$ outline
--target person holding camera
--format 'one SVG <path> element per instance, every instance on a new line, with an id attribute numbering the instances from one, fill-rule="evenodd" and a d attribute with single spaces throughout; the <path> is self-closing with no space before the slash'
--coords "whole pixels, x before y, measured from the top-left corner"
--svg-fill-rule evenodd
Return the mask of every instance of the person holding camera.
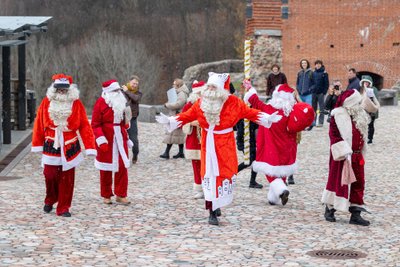
<path id="1" fill-rule="evenodd" d="M 368 144 L 372 144 L 373 136 L 375 131 L 374 124 L 375 119 L 378 118 L 378 111 L 380 107 L 379 101 L 377 100 L 376 96 L 378 92 L 377 88 L 373 86 L 373 82 L 371 76 L 367 75 L 363 75 L 361 80 L 360 83 L 360 93 L 363 98 L 362 104 L 361 104 L 364 109 L 368 114 L 370 118 L 370 122 L 368 125 Z"/>
<path id="2" fill-rule="evenodd" d="M 328 115 L 327 121 L 329 124 L 331 116 L 330 114 L 331 112 L 334 108 L 335 107 L 338 96 L 342 93 L 343 89 L 342 90 L 342 85 L 339 80 L 335 80 L 328 90 L 328 94 L 325 100 L 324 106 L 325 108 L 323 112 L 324 112 L 324 114 Z"/>

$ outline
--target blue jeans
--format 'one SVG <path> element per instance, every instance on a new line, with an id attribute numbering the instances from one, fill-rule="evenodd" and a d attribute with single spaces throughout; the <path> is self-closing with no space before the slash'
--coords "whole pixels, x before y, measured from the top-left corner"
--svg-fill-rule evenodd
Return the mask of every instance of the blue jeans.
<path id="1" fill-rule="evenodd" d="M 312 94 L 309 94 L 305 95 L 300 95 L 301 100 L 306 103 L 310 105 L 311 107 L 312 105 Z M 315 122 L 314 120 L 312 126 L 315 126 Z"/>

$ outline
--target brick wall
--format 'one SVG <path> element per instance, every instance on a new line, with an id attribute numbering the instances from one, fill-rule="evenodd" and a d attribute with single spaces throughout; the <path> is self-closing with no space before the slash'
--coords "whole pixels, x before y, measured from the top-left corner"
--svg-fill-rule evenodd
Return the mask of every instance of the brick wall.
<path id="1" fill-rule="evenodd" d="M 280 0 L 252 0 L 252 14 L 253 14 L 251 19 L 247 19 L 246 30 L 246 36 L 251 38 L 254 34 L 254 30 L 259 29 L 280 30 L 282 25 L 281 13 L 281 9 L 282 1 Z"/>
<path id="2" fill-rule="evenodd" d="M 282 31 L 283 70 L 287 75 L 290 84 L 295 85 L 300 59 L 305 58 L 313 63 L 317 58 L 322 60 L 331 78 L 337 78 L 347 85 L 347 68 L 352 67 L 361 72 L 371 72 L 383 76 L 383 88 L 389 88 L 394 85 L 396 81 L 400 79 L 400 63 L 399 59 L 400 53 L 400 1 L 385 0 L 289 0 L 289 19 L 283 20 Z"/>

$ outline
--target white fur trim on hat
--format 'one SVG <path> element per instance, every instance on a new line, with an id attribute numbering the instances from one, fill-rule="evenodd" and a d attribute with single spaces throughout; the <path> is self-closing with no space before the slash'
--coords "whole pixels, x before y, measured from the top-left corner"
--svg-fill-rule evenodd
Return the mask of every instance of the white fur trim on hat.
<path id="1" fill-rule="evenodd" d="M 118 82 L 114 82 L 112 83 L 107 87 L 103 87 L 102 90 L 103 88 L 103 92 L 110 92 L 121 88 L 121 87 Z"/>
<path id="2" fill-rule="evenodd" d="M 362 99 L 362 97 L 358 91 L 354 89 L 352 90 L 354 90 L 353 94 L 352 94 L 345 99 L 343 103 L 343 107 L 347 108 L 352 107 L 356 105 L 361 103 Z"/>
<path id="3" fill-rule="evenodd" d="M 224 89 L 224 84 L 227 79 L 229 75 L 228 73 L 219 73 L 209 72 L 209 77 L 207 83 L 207 85 L 211 85 L 211 84 L 216 86 L 217 87 L 221 89 Z"/>

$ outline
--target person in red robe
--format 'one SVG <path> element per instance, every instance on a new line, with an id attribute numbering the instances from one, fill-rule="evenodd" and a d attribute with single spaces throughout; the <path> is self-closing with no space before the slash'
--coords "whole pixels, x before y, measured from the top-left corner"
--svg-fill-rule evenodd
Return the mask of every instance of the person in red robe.
<path id="1" fill-rule="evenodd" d="M 351 214 L 349 223 L 357 225 L 368 226 L 370 222 L 361 217 L 361 212 L 366 211 L 364 207 L 364 190 L 365 186 L 364 163 L 365 145 L 368 134 L 368 129 L 369 117 L 363 108 L 361 104 L 363 98 L 356 89 L 350 89 L 345 91 L 339 96 L 335 107 L 331 113 L 330 130 L 329 128 L 330 146 L 329 173 L 326 187 L 323 192 L 322 197 L 322 201 L 325 205 L 325 219 L 330 222 L 337 221 L 334 214 L 336 210 L 347 212 L 348 210 Z"/>
<path id="2" fill-rule="evenodd" d="M 197 120 L 187 124 L 182 127 L 183 132 L 186 134 L 185 147 L 185 158 L 192 160 L 192 165 L 194 177 L 193 191 L 194 193 L 194 199 L 203 199 L 204 197 L 203 191 L 201 183 L 201 175 L 200 171 L 201 167 L 200 155 L 201 143 L 201 128 L 200 128 Z M 183 108 L 182 113 L 190 109 L 196 101 L 200 98 L 201 92 L 205 84 L 205 81 L 199 81 L 195 80 L 192 85 L 192 93 L 188 96 L 188 101 Z"/>
<path id="3" fill-rule="evenodd" d="M 102 83 L 103 91 L 101 96 L 96 102 L 93 109 L 91 123 L 96 140 L 97 156 L 95 160 L 95 167 L 100 170 L 100 183 L 101 195 L 105 204 L 112 204 L 111 196 L 116 195 L 116 203 L 126 205 L 130 204 L 127 198 L 128 178 L 127 169 L 130 165 L 128 149 L 132 147 L 133 143 L 129 140 L 127 131 L 131 117 L 131 110 L 123 93 L 119 84 L 116 80 L 110 80 Z M 113 178 L 114 173 L 114 194 L 112 188 Z"/>
<path id="4" fill-rule="evenodd" d="M 70 209 L 73 195 L 75 176 L 75 167 L 79 165 L 84 159 L 81 152 L 81 145 L 78 138 L 78 131 L 83 142 L 87 155 L 96 155 L 94 136 L 87 117 L 85 109 L 82 103 L 79 99 L 79 91 L 77 87 L 73 82 L 72 77 L 64 74 L 57 74 L 52 77 L 53 82 L 47 90 L 46 96 L 42 101 L 38 109 L 33 128 L 32 143 L 32 152 L 42 152 L 42 165 L 44 169 L 43 173 L 45 177 L 46 187 L 46 196 L 44 202 L 45 204 L 43 209 L 46 213 L 50 213 L 54 204 L 58 202 L 56 212 L 57 216 L 71 217 Z"/>
<path id="5" fill-rule="evenodd" d="M 172 131 L 176 128 L 191 122 L 197 120 L 202 130 L 201 137 L 201 171 L 202 183 L 206 204 L 206 209 L 210 210 L 209 224 L 215 225 L 219 225 L 217 209 L 229 205 L 233 199 L 233 194 L 236 184 L 236 178 L 238 162 L 233 127 L 241 119 L 246 118 L 268 128 L 274 123 L 280 120 L 282 116 L 275 114 L 269 114 L 250 108 L 240 99 L 234 95 L 230 95 L 228 90 L 224 89 L 226 81 L 229 84 L 228 74 L 209 73 L 209 77 L 206 87 L 202 93 L 200 99 L 194 103 L 190 109 L 173 117 L 168 117 L 162 114 L 155 119 L 160 123 L 165 125 L 168 131 Z"/>
<path id="6" fill-rule="evenodd" d="M 268 193 L 268 200 L 270 205 L 275 205 L 281 202 L 282 206 L 286 204 L 290 193 L 286 185 L 286 178 L 296 172 L 297 168 L 296 154 L 297 152 L 297 143 L 296 141 L 297 133 L 303 130 L 312 124 L 315 114 L 311 106 L 305 103 L 296 103 L 295 94 L 294 90 L 286 84 L 279 85 L 274 91 L 271 100 L 266 104 L 258 98 L 256 90 L 245 80 L 244 85 L 246 89 L 251 88 L 244 96 L 244 100 L 250 103 L 253 108 L 258 109 L 269 114 L 276 113 L 283 117 L 281 120 L 273 125 L 269 128 L 259 127 L 257 136 L 256 159 L 252 164 L 252 167 L 255 172 L 265 174 L 270 185 Z"/>

